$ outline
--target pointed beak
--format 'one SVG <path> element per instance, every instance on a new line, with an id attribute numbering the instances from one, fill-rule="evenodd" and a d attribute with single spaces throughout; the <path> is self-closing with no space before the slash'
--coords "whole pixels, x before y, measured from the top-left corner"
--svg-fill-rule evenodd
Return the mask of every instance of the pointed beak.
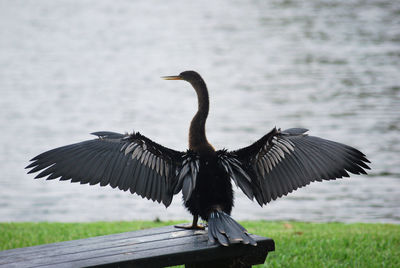
<path id="1" fill-rule="evenodd" d="M 169 80 L 182 80 L 182 77 L 178 75 L 176 76 L 165 76 L 161 77 L 162 79 Z"/>

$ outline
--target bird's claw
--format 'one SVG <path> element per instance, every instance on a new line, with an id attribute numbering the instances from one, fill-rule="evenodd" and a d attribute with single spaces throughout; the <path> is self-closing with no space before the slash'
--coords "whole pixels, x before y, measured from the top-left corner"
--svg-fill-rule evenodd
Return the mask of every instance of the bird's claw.
<path id="1" fill-rule="evenodd" d="M 206 226 L 207 225 L 197 224 L 196 225 L 190 224 L 178 224 L 180 225 L 175 225 L 176 228 L 180 228 L 188 230 L 205 230 Z"/>

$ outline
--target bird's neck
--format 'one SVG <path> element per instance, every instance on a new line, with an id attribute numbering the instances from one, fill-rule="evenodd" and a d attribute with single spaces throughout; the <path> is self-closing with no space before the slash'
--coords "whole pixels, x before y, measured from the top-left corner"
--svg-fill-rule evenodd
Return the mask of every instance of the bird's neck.
<path id="1" fill-rule="evenodd" d="M 189 133 L 189 149 L 193 150 L 199 153 L 213 152 L 215 149 L 211 146 L 206 137 L 205 126 L 208 115 L 209 109 L 209 98 L 207 88 L 205 83 L 202 79 L 198 81 L 191 83 L 197 93 L 198 101 L 198 110 L 191 122 Z"/>

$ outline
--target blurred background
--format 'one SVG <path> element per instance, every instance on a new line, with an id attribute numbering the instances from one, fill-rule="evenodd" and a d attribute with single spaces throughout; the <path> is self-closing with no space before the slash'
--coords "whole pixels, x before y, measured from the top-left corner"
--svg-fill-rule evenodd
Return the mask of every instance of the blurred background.
<path id="1" fill-rule="evenodd" d="M 226 0 L 216 1 L 126 1 L 48 0 L 37 1 L 0 0 L 0 221 L 81 221 L 153 219 L 192 219 L 182 206 L 181 197 L 177 195 L 169 208 L 109 187 L 91 186 L 55 181 L 35 180 L 23 170 L 33 156 L 52 148 L 93 138 L 89 133 L 104 130 L 119 132 L 138 131 L 157 142 L 176 150 L 186 150 L 188 125 L 197 107 L 195 92 L 186 82 L 173 82 L 160 79 L 162 75 L 175 75 L 189 68 L 198 71 L 208 84 L 211 101 L 210 117 L 207 123 L 208 139 L 217 148 L 238 149 L 255 141 L 275 126 L 282 128 L 301 127 L 310 129 L 310 134 L 345 143 L 360 149 L 372 161 L 370 175 L 312 184 L 261 208 L 237 190 L 234 219 L 246 219 L 400 223 L 400 2 L 387 0 L 299 1 Z"/>

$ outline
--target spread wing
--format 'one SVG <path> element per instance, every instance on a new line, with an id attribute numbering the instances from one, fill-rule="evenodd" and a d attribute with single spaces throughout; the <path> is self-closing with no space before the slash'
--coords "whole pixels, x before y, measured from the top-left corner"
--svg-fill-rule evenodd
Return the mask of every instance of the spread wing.
<path id="1" fill-rule="evenodd" d="M 349 176 L 347 172 L 358 174 L 366 174 L 365 169 L 369 169 L 368 165 L 369 161 L 364 154 L 352 147 L 339 143 L 311 136 L 305 135 L 306 129 L 296 128 L 290 129 L 283 131 L 274 129 L 250 146 L 232 152 L 220 151 L 218 153 L 221 164 L 230 175 L 235 182 L 251 200 L 254 196 L 261 206 L 277 198 L 287 194 L 314 181 L 330 180 Z"/>
<path id="2" fill-rule="evenodd" d="M 109 185 L 114 188 L 118 188 L 125 191 L 129 189 L 131 193 L 135 193 L 152 201 L 162 202 L 167 208 L 170 204 L 174 193 L 178 193 L 182 188 L 182 183 L 177 182 L 180 176 L 176 176 L 182 168 L 182 163 L 186 158 L 185 153 L 166 148 L 152 141 L 139 133 L 127 134 L 121 134 L 110 132 L 96 132 L 97 139 L 82 142 L 61 147 L 43 153 L 31 159 L 32 163 L 26 167 L 31 169 L 28 173 L 41 171 L 35 178 L 47 177 L 48 180 L 59 178 L 65 180 L 93 185 L 98 184 L 102 186 Z"/>

